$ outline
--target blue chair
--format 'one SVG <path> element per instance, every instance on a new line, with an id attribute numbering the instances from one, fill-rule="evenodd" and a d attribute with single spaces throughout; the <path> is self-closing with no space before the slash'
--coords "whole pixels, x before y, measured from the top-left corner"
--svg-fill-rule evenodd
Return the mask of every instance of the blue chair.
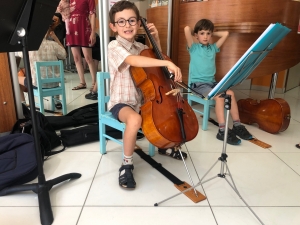
<path id="1" fill-rule="evenodd" d="M 46 97 L 51 97 L 51 110 L 54 111 L 55 104 L 55 100 L 61 102 L 63 115 L 67 115 L 67 108 L 65 91 L 64 72 L 63 62 L 61 60 L 59 61 L 53 61 L 35 62 L 37 82 L 37 89 L 33 89 L 33 94 L 38 98 L 38 102 L 35 104 L 40 107 L 40 112 L 44 114 L 44 105 L 43 98 Z M 59 87 L 49 88 L 43 88 L 42 89 L 43 85 L 49 83 L 59 83 Z M 53 76 L 53 71 L 59 71 L 59 77 Z M 55 98 L 56 95 L 61 95 L 61 100 Z M 41 72 L 41 68 L 44 76 L 42 78 Z"/>
<path id="2" fill-rule="evenodd" d="M 115 142 L 123 146 L 123 144 L 122 140 L 118 140 L 113 137 L 106 134 L 106 126 L 108 126 L 116 129 L 122 132 L 124 137 L 125 123 L 120 122 L 112 116 L 111 112 L 107 111 L 107 106 L 106 108 L 107 102 L 108 102 L 110 97 L 109 94 L 105 94 L 106 87 L 105 89 L 105 84 L 110 78 L 110 74 L 107 72 L 98 72 L 97 74 L 98 92 L 98 107 L 99 119 L 100 151 L 101 154 L 106 154 L 106 138 Z M 154 156 L 155 152 L 155 148 L 150 142 L 149 145 L 149 154 L 150 156 Z"/>
<path id="3" fill-rule="evenodd" d="M 190 92 L 187 96 L 188 103 L 189 103 L 192 108 L 195 112 L 200 114 L 203 116 L 202 123 L 202 130 L 207 130 L 208 122 L 209 117 L 210 119 L 210 108 L 215 106 L 215 100 L 212 99 L 210 100 L 203 98 L 202 98 L 191 93 Z M 203 111 L 200 110 L 192 107 L 192 103 L 195 102 L 203 105 Z M 190 84 L 190 81 L 188 81 L 188 84 Z"/>

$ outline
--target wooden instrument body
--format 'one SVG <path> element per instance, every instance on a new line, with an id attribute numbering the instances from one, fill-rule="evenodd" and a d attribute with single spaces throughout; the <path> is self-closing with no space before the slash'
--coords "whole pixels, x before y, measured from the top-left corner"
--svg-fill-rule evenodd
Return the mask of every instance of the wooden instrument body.
<path id="1" fill-rule="evenodd" d="M 278 98 L 262 100 L 259 102 L 250 98 L 242 99 L 237 102 L 240 116 L 241 123 L 250 124 L 257 123 L 260 129 L 273 134 L 284 131 L 288 128 L 290 121 L 291 114 L 290 112 L 290 108 L 288 104 L 284 99 Z"/>
<path id="2" fill-rule="evenodd" d="M 195 138 L 199 129 L 198 121 L 194 112 L 188 103 L 187 103 L 181 96 L 178 103 L 178 97 L 171 95 L 164 95 L 173 89 L 171 79 L 164 75 L 161 67 L 155 67 L 143 68 L 131 67 L 131 74 L 136 85 L 142 91 L 144 99 L 144 103 L 141 107 L 141 115 L 143 120 L 142 125 L 142 129 L 147 139 L 154 145 L 160 148 L 170 148 L 179 146 L 183 143 L 191 140 Z M 184 141 L 181 131 L 181 126 L 177 112 L 178 105 L 180 105 L 183 110 L 183 125 L 186 138 Z M 155 58 L 155 53 L 150 48 L 142 51 L 140 55 L 148 57 Z"/>

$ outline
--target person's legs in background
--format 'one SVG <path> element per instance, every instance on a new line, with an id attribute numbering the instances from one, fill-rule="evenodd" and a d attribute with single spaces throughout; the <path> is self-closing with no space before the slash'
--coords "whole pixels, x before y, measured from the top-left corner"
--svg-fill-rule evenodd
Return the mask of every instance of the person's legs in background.
<path id="1" fill-rule="evenodd" d="M 86 94 L 85 97 L 87 99 L 93 100 L 97 100 L 98 98 L 97 87 L 97 83 L 94 83 L 96 84 L 92 86 L 90 90 L 90 93 Z M 94 60 L 94 64 L 96 71 L 98 71 L 98 67 L 99 61 L 94 59 L 93 62 Z"/>
<path id="2" fill-rule="evenodd" d="M 96 70 L 94 62 L 92 56 L 92 48 L 88 48 L 82 47 L 82 51 L 84 55 L 85 61 L 87 62 L 92 79 L 92 85 L 90 89 L 92 91 L 96 82 L 96 71 L 98 70 Z"/>
<path id="3" fill-rule="evenodd" d="M 88 67 L 86 62 L 84 58 L 82 58 L 82 60 L 84 72 L 88 72 Z"/>
<path id="4" fill-rule="evenodd" d="M 98 70 L 99 61 L 95 59 L 93 60 L 94 62 L 96 73 Z"/>
<path id="5" fill-rule="evenodd" d="M 80 84 L 72 89 L 73 90 L 85 89 L 86 87 L 86 82 L 84 76 L 84 71 L 83 67 L 81 54 L 80 49 L 80 47 L 71 47 L 71 49 L 73 56 L 76 67 L 79 77 L 80 80 Z"/>

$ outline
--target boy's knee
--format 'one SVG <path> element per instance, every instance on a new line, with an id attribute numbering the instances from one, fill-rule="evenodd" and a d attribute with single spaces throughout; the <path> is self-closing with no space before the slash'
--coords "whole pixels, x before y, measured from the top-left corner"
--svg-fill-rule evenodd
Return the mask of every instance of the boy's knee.
<path id="1" fill-rule="evenodd" d="M 129 118 L 129 121 L 128 121 L 131 125 L 131 126 L 136 128 L 137 130 L 141 127 L 142 123 L 142 117 L 138 114 L 136 115 L 135 115 Z"/>
<path id="2" fill-rule="evenodd" d="M 140 128 L 142 124 L 142 118 L 139 114 L 136 116 L 136 120 L 135 120 L 137 124 L 138 127 Z"/>

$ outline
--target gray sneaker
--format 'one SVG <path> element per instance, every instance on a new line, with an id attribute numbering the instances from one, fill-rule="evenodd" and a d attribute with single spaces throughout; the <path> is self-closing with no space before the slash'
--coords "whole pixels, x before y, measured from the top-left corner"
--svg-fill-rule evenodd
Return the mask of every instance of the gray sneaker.
<path id="1" fill-rule="evenodd" d="M 245 127 L 246 126 L 240 125 L 238 126 L 233 126 L 232 131 L 235 135 L 239 136 L 240 138 L 245 140 L 249 140 L 253 138 L 252 136 Z"/>
<path id="2" fill-rule="evenodd" d="M 233 145 L 239 145 L 241 142 L 242 141 L 238 138 L 236 136 L 231 129 L 228 129 L 227 138 L 227 143 Z M 222 140 L 223 142 L 225 134 L 224 131 L 220 131 L 219 129 L 217 136 L 215 137 L 219 140 Z"/>

